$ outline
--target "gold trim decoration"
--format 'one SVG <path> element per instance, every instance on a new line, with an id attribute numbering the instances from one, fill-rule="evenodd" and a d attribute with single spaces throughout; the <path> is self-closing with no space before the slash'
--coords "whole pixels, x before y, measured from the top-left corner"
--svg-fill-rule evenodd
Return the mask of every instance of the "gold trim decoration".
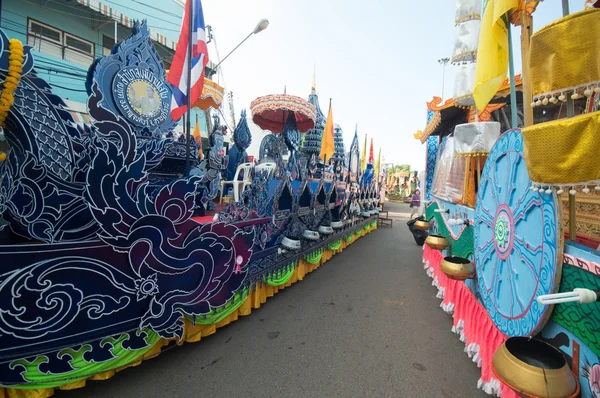
<path id="1" fill-rule="evenodd" d="M 504 342 L 494 354 L 492 361 L 492 369 L 498 379 L 522 397 L 546 397 L 567 398 L 576 397 L 579 393 L 580 387 L 561 352 L 552 346 L 538 339 L 525 337 L 511 337 Z M 540 362 L 547 362 L 544 367 L 534 366 L 519 358 L 519 353 L 524 357 L 540 354 Z"/>
<path id="2" fill-rule="evenodd" d="M 479 157 L 484 157 L 489 155 L 489 151 L 475 151 L 473 152 L 460 152 L 454 153 L 454 157 L 457 158 Z"/>
<path id="3" fill-rule="evenodd" d="M 462 23 L 473 20 L 481 20 L 481 15 L 478 13 L 470 13 L 472 14 L 467 14 L 462 16 L 459 18 L 455 19 L 455 25 L 460 25 L 458 24 Z"/>
<path id="4" fill-rule="evenodd" d="M 562 18 L 546 26 L 531 36 L 531 40 L 529 66 L 532 78 L 533 105 L 538 106 L 565 100 L 568 94 L 574 99 L 591 96 L 594 91 L 600 93 L 600 37 L 600 9 L 588 9 Z"/>
<path id="5" fill-rule="evenodd" d="M 24 52 L 23 45 L 19 40 L 13 39 L 9 39 L 9 58 L 8 75 L 4 83 L 0 96 L 0 126 L 4 127 L 4 123 L 12 105 L 14 102 L 14 94 L 20 82 L 24 57 Z"/>
<path id="6" fill-rule="evenodd" d="M 528 171 L 534 187 L 557 186 L 561 187 L 596 184 L 600 179 L 600 111 L 577 116 L 572 118 L 558 120 L 537 124 L 527 127 L 522 130 L 524 141 L 524 153 Z"/>
<path id="7" fill-rule="evenodd" d="M 575 220 L 577 237 L 581 237 L 593 242 L 598 242 L 593 246 L 597 247 L 600 242 L 600 192 L 592 190 L 592 192 L 586 195 L 581 191 L 585 188 L 576 188 L 575 205 L 576 215 Z M 558 197 L 560 205 L 562 209 L 562 222 L 564 230 L 569 230 L 569 194 L 564 193 Z"/>
<path id="8" fill-rule="evenodd" d="M 451 62 L 452 63 L 458 63 L 475 62 L 477 53 L 477 50 L 468 50 L 470 51 L 465 51 L 452 57 Z"/>
<path id="9" fill-rule="evenodd" d="M 421 143 L 425 143 L 427 139 L 440 124 L 441 122 L 441 113 L 438 111 L 434 113 L 434 114 L 431 118 L 425 129 L 421 135 L 420 137 Z"/>

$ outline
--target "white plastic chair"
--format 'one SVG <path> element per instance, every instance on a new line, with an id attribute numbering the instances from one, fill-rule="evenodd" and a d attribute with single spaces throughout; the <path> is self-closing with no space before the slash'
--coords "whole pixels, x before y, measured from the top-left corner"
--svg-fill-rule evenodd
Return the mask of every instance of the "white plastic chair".
<path id="1" fill-rule="evenodd" d="M 236 172 L 232 181 L 222 181 L 220 189 L 220 203 L 222 202 L 223 194 L 226 185 L 233 185 L 234 195 L 234 199 L 236 202 L 239 200 L 240 192 L 240 185 L 242 188 L 242 193 L 246 186 L 251 184 L 250 178 L 253 166 L 253 163 L 242 163 L 237 167 Z M 243 179 L 239 180 L 240 173 L 243 173 Z"/>
<path id="2" fill-rule="evenodd" d="M 260 172 L 267 170 L 268 172 L 268 177 L 270 178 L 275 171 L 276 169 L 276 164 L 272 162 L 266 162 L 268 163 L 263 163 L 256 166 L 255 165 L 255 170 L 257 173 Z"/>

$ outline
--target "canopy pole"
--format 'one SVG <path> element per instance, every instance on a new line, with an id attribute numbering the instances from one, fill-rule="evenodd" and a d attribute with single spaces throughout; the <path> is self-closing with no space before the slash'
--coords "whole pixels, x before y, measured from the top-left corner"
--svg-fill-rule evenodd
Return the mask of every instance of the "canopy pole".
<path id="1" fill-rule="evenodd" d="M 533 19 L 531 15 L 524 11 L 521 15 L 521 28 L 522 26 L 521 40 L 522 72 L 523 109 L 524 117 L 524 128 L 533 125 L 533 109 L 531 106 L 531 102 L 533 101 L 533 97 L 531 81 L 531 72 L 529 67 L 530 51 L 530 42 L 532 33 Z"/>
<path id="2" fill-rule="evenodd" d="M 509 71 L 510 91 L 511 113 L 512 129 L 518 128 L 517 105 L 515 80 L 514 63 L 513 51 L 511 22 L 507 21 L 508 36 L 509 56 Z"/>

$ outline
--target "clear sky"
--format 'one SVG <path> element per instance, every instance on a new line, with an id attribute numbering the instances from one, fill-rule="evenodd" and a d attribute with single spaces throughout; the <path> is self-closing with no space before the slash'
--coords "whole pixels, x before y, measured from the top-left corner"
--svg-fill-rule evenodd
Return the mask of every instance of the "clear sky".
<path id="1" fill-rule="evenodd" d="M 365 134 L 374 139 L 375 153 L 380 147 L 386 162 L 407 163 L 420 170 L 425 164 L 424 147 L 413 137 L 413 133 L 424 128 L 426 121 L 426 103 L 435 95 L 441 95 L 442 70 L 437 60 L 451 55 L 455 34 L 454 17 L 456 1 L 357 0 L 203 0 L 205 22 L 213 27 L 220 56 L 223 57 L 251 32 L 260 18 L 268 18 L 270 22 L 268 29 L 252 37 L 228 58 L 222 66 L 227 89 L 233 91 L 236 120 L 242 107 L 249 110 L 251 100 L 263 95 L 283 92 L 285 85 L 288 93 L 306 98 L 310 92 L 313 68 L 316 63 L 316 84 L 323 113 L 327 115 L 328 98 L 332 98 L 333 118 L 343 129 L 348 149 L 357 123 L 361 147 Z M 562 16 L 561 1 L 547 0 L 540 4 L 534 16 L 534 31 Z M 445 98 L 452 97 L 455 70 L 449 65 L 446 69 Z M 259 128 L 251 124 L 253 140 L 249 153 L 256 155 L 263 135 Z M 517 74 L 521 69 L 519 36 L 521 28 L 513 28 Z M 569 0 L 571 13 L 582 10 L 585 0 Z M 211 59 L 217 62 L 214 42 L 208 45 Z"/>

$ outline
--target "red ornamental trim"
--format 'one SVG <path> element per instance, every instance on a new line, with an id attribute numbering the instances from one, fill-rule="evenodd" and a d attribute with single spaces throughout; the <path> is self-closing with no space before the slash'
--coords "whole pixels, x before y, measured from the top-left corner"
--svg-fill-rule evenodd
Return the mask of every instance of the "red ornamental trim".
<path id="1" fill-rule="evenodd" d="M 568 254 L 564 254 L 564 263 L 580 268 L 593 274 L 600 277 L 600 264 L 590 261 L 575 257 Z"/>

